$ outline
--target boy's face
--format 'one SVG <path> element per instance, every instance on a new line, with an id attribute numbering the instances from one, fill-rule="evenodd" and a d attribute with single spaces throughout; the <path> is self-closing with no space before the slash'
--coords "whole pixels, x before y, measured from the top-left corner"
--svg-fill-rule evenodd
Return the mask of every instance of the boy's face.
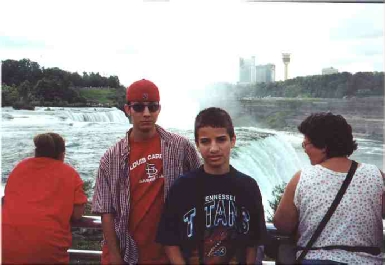
<path id="1" fill-rule="evenodd" d="M 204 160 L 204 168 L 207 173 L 214 174 L 223 174 L 229 172 L 229 167 L 230 153 L 231 149 L 235 144 L 235 135 L 231 140 L 226 128 L 201 127 L 198 131 L 198 138 L 196 143 L 199 151 L 201 155 Z"/>
<path id="2" fill-rule="evenodd" d="M 131 116 L 131 120 L 134 129 L 136 129 L 141 132 L 146 133 L 154 129 L 161 108 L 160 107 L 159 102 L 131 102 L 129 107 L 126 103 L 124 108 L 127 115 Z"/>

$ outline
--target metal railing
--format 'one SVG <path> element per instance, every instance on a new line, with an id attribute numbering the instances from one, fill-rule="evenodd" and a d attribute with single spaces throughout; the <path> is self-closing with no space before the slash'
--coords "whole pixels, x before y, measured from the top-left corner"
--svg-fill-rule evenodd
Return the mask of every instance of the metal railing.
<path id="1" fill-rule="evenodd" d="M 74 221 L 71 224 L 72 228 L 82 228 L 102 230 L 101 221 L 101 217 L 99 216 L 83 216 L 80 220 Z M 95 260 L 100 259 L 102 252 L 103 251 L 97 250 L 85 250 L 73 249 L 69 249 L 68 252 L 70 256 L 70 260 Z"/>
<path id="2" fill-rule="evenodd" d="M 101 258 L 102 251 L 96 250 L 87 250 L 69 249 L 68 251 L 71 260 L 96 260 Z M 72 228 L 78 228 L 97 229 L 101 231 L 102 227 L 101 226 L 101 216 L 83 216 L 81 219 L 75 222 L 72 222 Z M 288 239 L 288 236 L 282 234 L 276 229 L 272 223 L 267 222 L 266 225 L 268 233 L 273 237 L 277 238 L 281 240 L 285 240 Z M 263 264 L 275 264 L 275 262 L 268 261 L 264 261 Z M 383 236 L 385 241 L 385 230 L 383 230 Z M 385 220 L 383 220 L 384 227 L 385 229 Z"/>

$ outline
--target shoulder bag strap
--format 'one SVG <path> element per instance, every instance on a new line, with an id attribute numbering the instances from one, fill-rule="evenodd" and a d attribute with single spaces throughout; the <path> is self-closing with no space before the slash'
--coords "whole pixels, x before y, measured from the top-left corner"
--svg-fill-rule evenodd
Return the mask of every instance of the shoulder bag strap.
<path id="1" fill-rule="evenodd" d="M 319 224 L 316 230 L 309 241 L 308 242 L 305 248 L 300 255 L 296 261 L 298 263 L 302 261 L 302 260 L 306 255 L 309 250 L 315 242 L 330 219 L 336 209 L 347 189 L 357 168 L 357 164 L 358 165 L 356 161 L 352 160 L 352 163 L 346 178 L 337 194 L 337 195 L 332 204 L 328 210 L 326 214 L 322 220 Z"/>

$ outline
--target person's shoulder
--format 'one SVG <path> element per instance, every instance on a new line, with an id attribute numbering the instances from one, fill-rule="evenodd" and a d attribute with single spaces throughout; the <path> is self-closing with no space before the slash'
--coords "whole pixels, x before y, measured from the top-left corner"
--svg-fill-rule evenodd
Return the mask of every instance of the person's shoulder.
<path id="1" fill-rule="evenodd" d="M 242 186 L 251 187 L 254 185 L 259 186 L 256 180 L 250 176 L 242 172 L 235 169 L 232 170 L 235 170 L 235 174 L 236 178 L 235 178 L 237 182 L 242 184 Z"/>
<path id="2" fill-rule="evenodd" d="M 318 165 L 306 165 L 302 167 L 300 171 L 300 176 L 306 176 L 310 174 L 310 175 L 314 175 L 312 174 L 317 173 L 322 174 L 322 166 Z"/>
<path id="3" fill-rule="evenodd" d="M 382 172 L 376 165 L 367 163 L 359 163 L 359 168 L 358 166 L 357 171 L 361 171 L 362 172 L 367 173 L 373 177 L 377 177 L 375 176 L 380 175 L 382 176 Z"/>
<path id="4" fill-rule="evenodd" d="M 125 137 L 121 139 L 105 151 L 104 156 L 105 157 L 107 157 L 113 155 L 120 154 L 124 148 L 128 146 L 127 140 L 126 137 Z"/>
<path id="5" fill-rule="evenodd" d="M 72 174 L 74 175 L 78 175 L 78 173 L 74 167 L 73 167 L 69 164 L 59 161 L 57 161 L 57 165 L 61 170 L 62 171 L 66 171 L 64 172 Z"/>
<path id="6" fill-rule="evenodd" d="M 27 165 L 31 163 L 35 163 L 33 162 L 37 159 L 34 157 L 28 157 L 26 158 L 25 158 L 18 162 L 16 166 L 20 166 Z"/>
<path id="7" fill-rule="evenodd" d="M 241 196 L 252 197 L 257 196 L 257 197 L 261 196 L 260 188 L 256 180 L 250 176 L 246 174 L 236 170 L 236 176 L 234 186 L 241 194 L 244 194 Z"/>
<path id="8" fill-rule="evenodd" d="M 127 139 L 128 138 L 124 137 L 122 138 L 112 146 L 108 149 L 110 150 L 114 150 L 119 149 L 119 150 L 123 148 L 123 147 L 129 143 L 127 143 Z"/>
<path id="9" fill-rule="evenodd" d="M 175 141 L 183 143 L 189 143 L 189 140 L 185 137 L 181 135 L 171 132 L 165 132 L 169 134 L 169 138 L 171 141 Z"/>
<path id="10" fill-rule="evenodd" d="M 17 172 L 19 170 L 24 170 L 26 168 L 33 167 L 36 158 L 32 157 L 28 157 L 26 158 L 25 158 L 16 163 L 16 164 L 13 169 L 12 172 Z"/>
<path id="11" fill-rule="evenodd" d="M 235 169 L 233 170 L 235 170 L 235 174 L 238 180 L 249 182 L 254 182 L 256 183 L 255 179 L 248 175 L 242 172 Z"/>
<path id="12" fill-rule="evenodd" d="M 157 130 L 161 138 L 162 138 L 167 141 L 172 142 L 185 143 L 189 143 L 189 140 L 185 137 L 176 133 L 166 130 L 158 125 L 157 126 Z"/>
<path id="13" fill-rule="evenodd" d="M 183 186 L 187 185 L 188 186 L 195 182 L 199 174 L 201 174 L 201 172 L 199 168 L 192 171 L 185 173 L 175 180 L 173 186 Z"/>
<path id="14" fill-rule="evenodd" d="M 377 166 L 373 164 L 365 163 L 357 162 L 358 164 L 358 170 L 359 168 L 368 169 L 378 169 L 378 167 Z"/>
<path id="15" fill-rule="evenodd" d="M 202 174 L 202 170 L 201 168 L 197 168 L 197 169 L 191 171 L 184 174 L 180 177 L 180 179 L 191 180 L 195 180 L 198 176 L 198 175 Z"/>

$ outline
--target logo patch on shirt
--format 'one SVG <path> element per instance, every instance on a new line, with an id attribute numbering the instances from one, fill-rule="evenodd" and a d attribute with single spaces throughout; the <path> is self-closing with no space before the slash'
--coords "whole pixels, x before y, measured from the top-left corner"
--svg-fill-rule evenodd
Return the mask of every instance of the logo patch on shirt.
<path id="1" fill-rule="evenodd" d="M 217 257 L 222 257 L 226 255 L 226 247 L 223 246 L 213 252 L 212 256 Z"/>
<path id="2" fill-rule="evenodd" d="M 155 164 L 147 163 L 146 162 L 146 166 L 145 170 L 147 175 L 147 178 L 146 179 L 142 179 L 138 182 L 141 183 L 147 183 L 155 181 L 156 179 L 163 178 L 163 175 L 158 176 L 158 171 L 155 166 Z"/>
<path id="3" fill-rule="evenodd" d="M 155 164 L 146 163 L 146 173 L 148 176 L 148 178 L 153 177 L 155 177 L 158 171 L 155 167 Z"/>

